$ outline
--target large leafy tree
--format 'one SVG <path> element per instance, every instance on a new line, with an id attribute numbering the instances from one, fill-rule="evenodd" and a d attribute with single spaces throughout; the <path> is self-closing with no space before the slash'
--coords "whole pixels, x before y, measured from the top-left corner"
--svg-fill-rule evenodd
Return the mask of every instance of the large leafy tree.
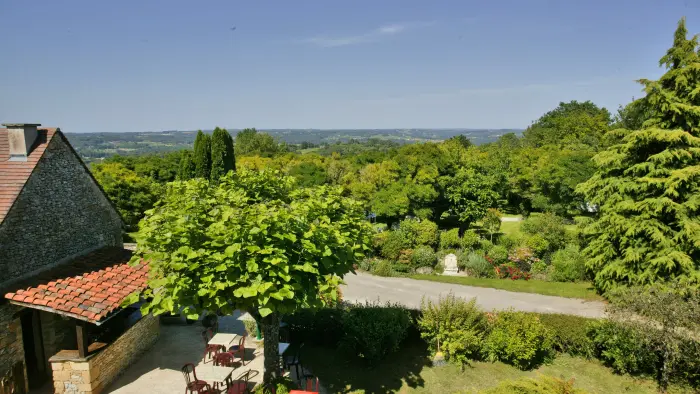
<path id="1" fill-rule="evenodd" d="M 217 127 L 216 127 L 212 134 L 211 141 L 211 167 L 210 178 L 212 181 L 216 181 L 230 171 L 235 171 L 235 161 L 233 143 L 232 137 L 227 130 Z"/>
<path id="2" fill-rule="evenodd" d="M 259 132 L 254 128 L 247 128 L 236 134 L 235 143 L 236 152 L 240 155 L 257 155 L 263 157 L 272 157 L 278 154 L 285 152 L 287 149 L 285 144 L 278 141 L 270 135 L 263 132 Z"/>
<path id="3" fill-rule="evenodd" d="M 472 168 L 466 168 L 460 170 L 451 181 L 449 185 L 446 189 L 446 195 L 452 204 L 451 213 L 456 215 L 463 228 L 467 228 L 470 224 L 483 217 L 486 213 L 488 209 L 496 205 L 498 194 L 495 190 L 495 179 Z"/>
<path id="4" fill-rule="evenodd" d="M 590 101 L 580 102 L 574 100 L 568 103 L 561 102 L 558 107 L 542 116 L 523 132 L 523 136 L 526 143 L 532 146 L 538 147 L 546 145 L 555 145 L 559 146 L 574 143 L 582 143 L 593 146 L 598 146 L 602 137 L 609 127 L 612 121 L 611 115 L 607 109 L 600 108 Z"/>
<path id="5" fill-rule="evenodd" d="M 685 20 L 681 20 L 675 33 L 673 45 L 659 63 L 668 70 L 658 81 L 642 79 L 651 116 L 639 131 L 617 130 L 612 133 L 620 142 L 594 157 L 598 170 L 590 180 L 580 185 L 578 190 L 584 194 L 589 202 L 600 207 L 598 219 L 584 230 L 591 241 L 584 251 L 588 258 L 587 266 L 595 273 L 595 286 L 604 292 L 619 285 L 639 284 L 643 285 L 666 279 L 676 278 L 693 283 L 700 282 L 700 116 L 700 60 L 698 56 L 698 36 L 687 39 Z"/>
<path id="6" fill-rule="evenodd" d="M 195 177 L 209 179 L 211 171 L 211 137 L 200 130 L 195 138 L 194 147 L 194 155 L 193 160 L 195 167 Z"/>
<path id="7" fill-rule="evenodd" d="M 278 335 L 280 316 L 308 307 L 318 307 L 336 299 L 336 290 L 343 275 L 349 272 L 368 247 L 371 228 L 359 203 L 342 196 L 339 188 L 323 186 L 314 188 L 297 188 L 293 178 L 274 171 L 257 172 L 243 169 L 236 173 L 228 173 L 217 185 L 204 179 L 170 183 L 164 198 L 144 219 L 137 237 L 138 244 L 135 260 L 144 259 L 149 262 L 151 272 L 148 287 L 141 295 L 146 299 L 141 310 L 156 314 L 182 311 L 189 316 L 196 317 L 204 310 L 230 314 L 237 309 L 249 311 L 261 324 L 265 335 L 264 349 L 266 382 L 279 370 Z M 138 299 L 134 294 L 129 301 Z"/>

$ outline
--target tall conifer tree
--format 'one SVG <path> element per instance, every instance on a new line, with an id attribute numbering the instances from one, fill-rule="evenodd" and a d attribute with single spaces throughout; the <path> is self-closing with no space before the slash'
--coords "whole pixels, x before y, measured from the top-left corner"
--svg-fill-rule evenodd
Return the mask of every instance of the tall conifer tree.
<path id="1" fill-rule="evenodd" d="M 195 173 L 195 167 L 192 158 L 192 152 L 188 150 L 185 150 L 182 155 L 182 157 L 179 165 L 178 176 L 178 180 L 188 180 L 193 178 Z"/>
<path id="2" fill-rule="evenodd" d="M 211 150 L 212 165 L 211 170 L 211 180 L 215 181 L 230 171 L 235 170 L 235 161 L 233 151 L 233 145 L 232 138 L 227 130 L 216 127 L 212 135 Z"/>
<path id="3" fill-rule="evenodd" d="M 194 157 L 193 159 L 195 167 L 195 177 L 200 178 L 209 178 L 211 171 L 211 137 L 200 130 L 197 135 L 194 144 Z"/>
<path id="4" fill-rule="evenodd" d="M 611 139 L 619 142 L 593 158 L 598 168 L 596 175 L 578 186 L 578 191 L 584 194 L 588 202 L 599 206 L 598 219 L 584 230 L 590 241 L 584 251 L 588 258 L 587 265 L 595 275 L 595 287 L 604 292 L 621 285 L 643 285 L 674 278 L 696 285 L 700 282 L 700 62 L 698 52 L 698 35 L 688 40 L 685 19 L 681 19 L 676 30 L 673 45 L 660 60 L 660 65 L 668 70 L 658 81 L 644 79 L 638 80 L 644 87 L 646 104 L 650 106 L 651 117 L 644 122 L 640 131 L 616 130 L 611 132 Z"/>

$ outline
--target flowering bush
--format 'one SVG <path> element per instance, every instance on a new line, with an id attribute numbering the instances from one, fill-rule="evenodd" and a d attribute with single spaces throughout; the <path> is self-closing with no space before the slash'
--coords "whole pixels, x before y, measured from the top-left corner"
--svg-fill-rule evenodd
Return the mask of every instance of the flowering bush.
<path id="1" fill-rule="evenodd" d="M 517 268 L 522 271 L 529 272 L 531 267 L 534 262 L 540 261 L 540 259 L 536 258 L 533 252 L 530 248 L 526 247 L 520 247 L 514 249 L 508 256 L 508 260 Z"/>
<path id="2" fill-rule="evenodd" d="M 499 278 L 504 279 L 518 280 L 520 279 L 527 280 L 531 279 L 531 274 L 528 272 L 522 270 L 514 265 L 514 264 L 510 262 L 503 264 L 497 265 L 494 269 L 496 274 Z"/>

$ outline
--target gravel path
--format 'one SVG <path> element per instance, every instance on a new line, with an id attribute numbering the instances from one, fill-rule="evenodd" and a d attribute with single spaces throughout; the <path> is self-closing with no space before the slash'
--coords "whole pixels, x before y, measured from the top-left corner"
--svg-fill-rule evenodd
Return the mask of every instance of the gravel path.
<path id="1" fill-rule="evenodd" d="M 477 303 L 487 310 L 512 308 L 524 311 L 548 313 L 559 313 L 576 315 L 588 317 L 604 317 L 604 306 L 602 302 L 526 293 L 511 292 L 502 290 L 403 278 L 385 278 L 362 273 L 356 275 L 348 274 L 345 278 L 346 285 L 342 288 L 344 300 L 353 301 L 376 301 L 374 300 L 397 302 L 413 308 L 419 308 L 423 296 L 430 299 L 437 300 L 438 296 L 452 291 L 458 297 L 468 298 L 477 297 Z"/>

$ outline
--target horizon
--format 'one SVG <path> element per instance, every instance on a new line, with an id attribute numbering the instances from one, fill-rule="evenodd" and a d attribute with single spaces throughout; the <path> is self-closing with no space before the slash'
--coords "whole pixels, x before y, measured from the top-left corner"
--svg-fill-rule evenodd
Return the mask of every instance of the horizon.
<path id="1" fill-rule="evenodd" d="M 217 1 L 204 4 L 175 1 L 96 3 L 83 0 L 67 3 L 47 2 L 5 2 L 0 5 L 5 20 L 0 26 L 0 50 L 6 60 L 0 78 L 0 121 L 33 121 L 62 128 L 66 133 L 196 130 L 203 124 L 226 124 L 237 130 L 252 127 L 262 130 L 472 129 L 521 130 L 562 102 L 589 100 L 614 114 L 617 108 L 643 95 L 637 78 L 656 79 L 664 72 L 657 63 L 671 45 L 677 21 L 686 15 L 689 34 L 700 32 L 700 0 L 626 0 L 577 3 L 536 0 L 525 4 L 515 0 L 484 4 L 451 0 L 429 3 L 416 0 L 373 2 L 362 0 L 348 4 L 330 4 L 317 0 L 300 3 L 281 3 L 269 8 L 262 4 Z"/>

